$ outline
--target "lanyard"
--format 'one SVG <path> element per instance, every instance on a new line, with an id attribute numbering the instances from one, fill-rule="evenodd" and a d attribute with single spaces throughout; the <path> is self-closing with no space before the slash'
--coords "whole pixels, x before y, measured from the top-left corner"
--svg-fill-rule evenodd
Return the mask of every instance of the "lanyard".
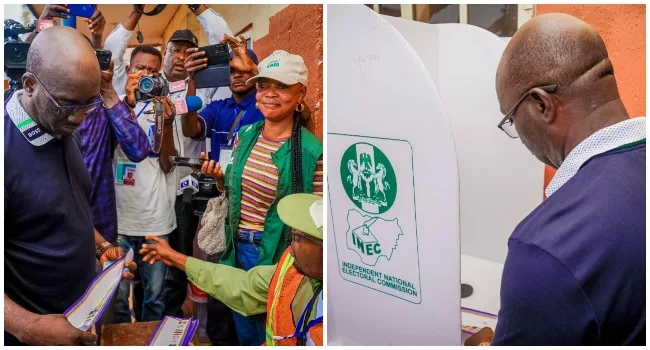
<path id="1" fill-rule="evenodd" d="M 317 293 L 316 298 L 312 298 L 305 308 L 300 318 L 294 334 L 289 336 L 273 336 L 273 340 L 281 340 L 293 338 L 300 338 L 309 332 L 310 329 L 318 324 L 323 322 L 323 316 L 320 316 L 313 320 L 308 323 L 307 324 L 304 330 L 300 330 L 303 328 L 303 324 L 308 316 L 308 311 L 312 310 L 313 304 L 318 298 L 323 289 L 318 288 L 321 290 Z"/>
<path id="2" fill-rule="evenodd" d="M 146 103 L 141 110 L 137 113 L 136 118 L 137 120 L 139 117 L 142 113 L 147 107 L 150 103 L 150 101 L 147 101 Z"/>

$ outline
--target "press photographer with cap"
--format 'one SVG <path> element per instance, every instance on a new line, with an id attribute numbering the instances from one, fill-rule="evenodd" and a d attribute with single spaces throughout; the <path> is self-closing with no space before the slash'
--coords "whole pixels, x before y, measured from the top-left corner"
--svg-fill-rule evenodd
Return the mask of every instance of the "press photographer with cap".
<path id="1" fill-rule="evenodd" d="M 171 83 L 185 80 L 185 89 L 171 94 L 172 99 L 185 99 L 187 90 L 188 74 L 184 67 L 184 63 L 187 48 L 198 48 L 198 38 L 189 30 L 185 29 L 174 32 L 165 47 L 162 69 L 158 66 L 161 76 Z M 143 15 L 135 7 L 126 21 L 117 26 L 106 39 L 105 48 L 111 51 L 115 60 L 115 71 L 113 83 L 118 93 L 125 94 L 124 87 L 127 82 L 127 73 L 132 68 L 123 59 L 130 39 Z M 198 217 L 194 215 L 192 205 L 183 203 L 182 196 L 177 196 L 173 206 L 176 217 L 176 227 L 169 236 L 170 244 L 176 249 L 190 255 L 192 255 L 193 241 L 198 225 Z M 207 35 L 209 44 L 218 44 L 225 34 L 232 35 L 231 31 L 222 16 L 206 5 L 186 5 L 197 17 Z M 181 308 L 186 298 L 187 292 L 187 281 L 184 275 L 175 269 L 171 269 L 165 284 L 165 314 L 173 316 L 182 316 Z M 181 116 L 178 116 L 173 128 L 174 144 L 179 156 L 193 158 L 199 158 L 201 153 L 207 149 L 205 141 L 191 139 L 183 136 Z M 217 90 L 216 88 L 198 89 L 195 95 L 200 97 L 204 106 L 210 103 Z M 175 187 L 178 188 L 180 180 L 191 174 L 192 169 L 180 167 L 174 170 L 177 178 Z M 140 298 L 141 290 L 136 283 L 135 294 L 136 300 Z M 138 68 L 153 68 L 153 63 L 148 66 L 141 63 Z"/>
<path id="2" fill-rule="evenodd" d="M 165 241 L 150 237 L 156 243 L 143 245 L 141 252 L 145 256 L 144 260 L 152 262 L 159 261 L 186 271 L 189 279 L 201 289 L 222 301 L 231 308 L 242 315 L 256 315 L 266 313 L 265 336 L 265 345 L 289 346 L 294 345 L 323 345 L 323 200 L 320 196 L 309 194 L 292 194 L 280 200 L 277 206 L 280 220 L 291 228 L 291 245 L 284 250 L 278 263 L 274 265 L 261 265 L 246 271 L 221 264 L 205 262 L 173 251 Z"/>
<path id="3" fill-rule="evenodd" d="M 82 295 L 95 276 L 95 260 L 98 256 L 101 262 L 116 260 L 124 253 L 120 248 L 101 248 L 97 243 L 105 240 L 94 229 L 90 204 L 91 180 L 80 150 L 80 139 L 73 134 L 89 113 L 101 105 L 100 88 L 101 74 L 98 61 L 88 40 L 76 30 L 65 27 L 54 27 L 46 30 L 34 38 L 27 56 L 26 71 L 22 78 L 24 89 L 15 91 L 5 103 L 5 243 L 4 250 L 5 272 L 4 326 L 5 332 L 5 345 L 71 345 L 95 342 L 96 336 L 73 327 L 62 313 Z M 124 277 L 133 278 L 132 274 L 125 272 Z M 135 266 L 130 264 L 129 269 L 134 270 Z"/>

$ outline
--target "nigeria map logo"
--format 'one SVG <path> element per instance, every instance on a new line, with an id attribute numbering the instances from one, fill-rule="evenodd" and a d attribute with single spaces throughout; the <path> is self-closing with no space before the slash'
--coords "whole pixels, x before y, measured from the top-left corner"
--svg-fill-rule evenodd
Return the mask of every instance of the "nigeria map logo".
<path id="1" fill-rule="evenodd" d="M 385 220 L 381 218 L 364 215 L 352 208 L 348 213 L 348 220 L 349 228 L 346 234 L 348 249 L 356 252 L 361 259 L 362 263 L 371 266 L 375 266 L 382 255 L 390 262 L 393 253 L 397 247 L 398 241 L 403 234 L 396 218 L 391 220 Z"/>
<path id="2" fill-rule="evenodd" d="M 344 189 L 348 196 L 357 207 L 368 213 L 375 214 L 380 214 L 385 212 L 391 208 L 395 201 L 397 190 L 397 183 L 394 171 L 390 162 L 383 152 L 373 145 L 366 143 L 358 143 L 349 147 L 344 154 L 341 161 L 341 167 L 340 171 Z"/>

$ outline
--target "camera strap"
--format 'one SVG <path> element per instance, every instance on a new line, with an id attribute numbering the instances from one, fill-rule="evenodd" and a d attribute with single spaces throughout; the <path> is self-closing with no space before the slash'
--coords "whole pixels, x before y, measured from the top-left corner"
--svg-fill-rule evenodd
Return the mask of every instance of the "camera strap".
<path id="1" fill-rule="evenodd" d="M 240 122 L 242 118 L 245 111 L 243 108 L 239 111 L 239 112 L 234 122 L 233 123 L 227 136 L 227 140 L 226 140 L 229 145 L 232 137 L 237 126 Z"/>
<path id="2" fill-rule="evenodd" d="M 153 147 L 153 152 L 159 155 L 162 144 L 163 136 L 164 125 L 163 127 L 164 119 L 164 108 L 163 103 L 158 101 L 154 100 L 154 117 L 155 127 Z"/>
<path id="3" fill-rule="evenodd" d="M 156 6 L 153 10 L 149 12 L 145 12 L 144 9 L 144 5 L 136 5 L 134 6 L 137 12 L 146 16 L 154 16 L 160 13 L 165 9 L 167 5 L 165 4 L 161 4 Z"/>

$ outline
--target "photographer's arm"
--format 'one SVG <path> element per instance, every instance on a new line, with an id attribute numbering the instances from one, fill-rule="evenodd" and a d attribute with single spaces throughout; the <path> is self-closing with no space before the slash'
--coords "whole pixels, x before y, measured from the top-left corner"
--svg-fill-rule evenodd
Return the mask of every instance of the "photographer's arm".
<path id="1" fill-rule="evenodd" d="M 232 32 L 223 17 L 212 9 L 205 5 L 200 5 L 194 13 L 202 26 L 208 37 L 208 41 L 210 45 L 219 44 L 225 33 L 232 36 Z"/>
<path id="2" fill-rule="evenodd" d="M 115 66 L 114 83 L 118 83 L 120 77 L 126 74 L 126 70 L 127 62 L 124 62 L 123 58 L 128 46 L 129 41 L 132 35 L 134 30 L 142 15 L 133 9 L 128 19 L 124 22 L 118 25 L 109 35 L 106 39 L 104 45 L 104 49 L 111 51 Z"/>
<path id="3" fill-rule="evenodd" d="M 91 34 L 91 40 L 92 44 L 95 49 L 99 49 L 103 47 L 103 36 L 105 25 L 105 19 L 101 11 L 97 7 L 94 13 L 90 19 L 84 19 L 84 21 L 88 23 L 88 27 Z"/>
<path id="4" fill-rule="evenodd" d="M 170 156 L 176 156 L 177 154 L 174 143 L 174 133 L 173 126 L 176 114 L 170 98 L 162 98 L 162 102 L 165 106 L 164 118 L 165 118 L 162 144 L 159 156 L 159 163 L 164 173 L 169 174 L 173 168 L 173 165 L 169 159 Z"/>

